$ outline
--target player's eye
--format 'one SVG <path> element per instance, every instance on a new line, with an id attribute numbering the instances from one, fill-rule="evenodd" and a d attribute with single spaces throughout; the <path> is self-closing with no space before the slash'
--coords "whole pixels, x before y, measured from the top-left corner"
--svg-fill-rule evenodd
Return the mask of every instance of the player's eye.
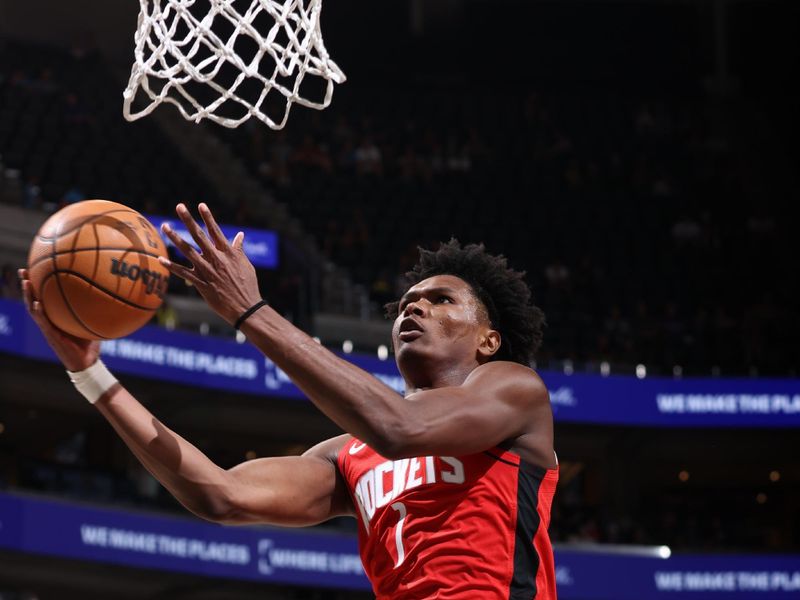
<path id="1" fill-rule="evenodd" d="M 443 295 L 442 295 L 437 298 L 437 303 L 453 303 L 453 301 L 451 297 Z"/>

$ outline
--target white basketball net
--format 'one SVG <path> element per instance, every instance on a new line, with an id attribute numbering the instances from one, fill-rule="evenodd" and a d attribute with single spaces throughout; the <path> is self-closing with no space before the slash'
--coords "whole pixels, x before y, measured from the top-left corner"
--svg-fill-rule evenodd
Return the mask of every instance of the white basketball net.
<path id="1" fill-rule="evenodd" d="M 184 118 L 196 122 L 209 119 L 227 127 L 235 127 L 254 116 L 274 129 L 283 129 L 293 103 L 320 110 L 330 105 L 334 83 L 343 83 L 346 77 L 329 56 L 324 46 L 320 29 L 321 0 L 147 0 L 140 0 L 140 11 L 135 39 L 135 59 L 128 85 L 124 93 L 124 117 L 130 121 L 143 117 L 164 101 L 176 105 Z M 300 85 L 307 74 L 325 79 L 325 91 L 323 101 L 314 101 L 300 96 Z M 283 114 L 274 120 L 265 113 L 265 99 L 273 89 L 286 98 Z M 260 84 L 261 92 L 244 99 L 238 93 L 243 82 Z M 230 75 L 231 64 L 238 74 L 231 84 L 219 83 L 220 70 L 224 67 Z M 131 107 L 140 89 L 149 100 L 149 104 L 137 112 Z M 245 112 L 241 117 L 229 118 L 215 112 L 224 104 L 229 109 L 235 103 L 236 113 Z M 245 42 L 254 49 L 252 57 L 243 58 L 235 51 L 237 43 Z M 267 14 L 272 27 L 263 35 L 252 25 L 256 19 L 264 20 Z M 197 83 L 205 85 L 202 101 L 194 97 L 186 87 L 197 90 Z M 196 15 L 202 5 L 210 7 L 206 15 Z M 217 30 L 233 31 L 223 37 L 214 32 L 216 20 Z M 242 14 L 234 6 L 247 8 Z"/>

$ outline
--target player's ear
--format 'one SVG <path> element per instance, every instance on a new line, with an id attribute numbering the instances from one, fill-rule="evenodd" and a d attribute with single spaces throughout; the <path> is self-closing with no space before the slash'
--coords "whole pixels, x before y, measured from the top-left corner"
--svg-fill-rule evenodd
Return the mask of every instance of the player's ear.
<path id="1" fill-rule="evenodd" d="M 491 359 L 493 355 L 497 353 L 501 344 L 501 337 L 499 332 L 493 329 L 488 329 L 481 334 L 480 342 L 477 350 L 479 362 L 483 363 Z"/>

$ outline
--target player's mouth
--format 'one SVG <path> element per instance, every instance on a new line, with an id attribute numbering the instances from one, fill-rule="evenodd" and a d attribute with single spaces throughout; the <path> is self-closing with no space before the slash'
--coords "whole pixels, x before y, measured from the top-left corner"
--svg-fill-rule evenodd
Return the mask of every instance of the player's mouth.
<path id="1" fill-rule="evenodd" d="M 424 332 L 420 330 L 407 330 L 409 331 L 400 332 L 398 338 L 399 336 L 400 341 L 407 342 L 413 341 L 421 336 Z"/>
<path id="2" fill-rule="evenodd" d="M 422 335 L 424 331 L 421 325 L 417 321 L 410 317 L 406 317 L 401 323 L 399 329 L 398 338 L 404 342 L 413 341 Z"/>

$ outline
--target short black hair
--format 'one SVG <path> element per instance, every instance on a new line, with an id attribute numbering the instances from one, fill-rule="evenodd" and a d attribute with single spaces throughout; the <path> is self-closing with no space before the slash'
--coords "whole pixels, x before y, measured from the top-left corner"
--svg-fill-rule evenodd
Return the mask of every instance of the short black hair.
<path id="1" fill-rule="evenodd" d="M 506 257 L 487 253 L 483 244 L 470 244 L 463 246 L 454 238 L 446 243 L 442 243 L 436 251 L 419 248 L 419 261 L 405 276 L 409 284 L 404 291 L 423 280 L 438 275 L 452 275 L 460 278 L 470 285 L 475 295 L 485 307 L 492 327 L 501 334 L 501 346 L 491 360 L 507 360 L 529 366 L 541 344 L 545 322 L 545 316 L 542 310 L 534 304 L 531 289 L 524 280 L 525 272 L 509 268 Z M 393 320 L 399 313 L 399 300 L 385 305 L 386 316 Z"/>

